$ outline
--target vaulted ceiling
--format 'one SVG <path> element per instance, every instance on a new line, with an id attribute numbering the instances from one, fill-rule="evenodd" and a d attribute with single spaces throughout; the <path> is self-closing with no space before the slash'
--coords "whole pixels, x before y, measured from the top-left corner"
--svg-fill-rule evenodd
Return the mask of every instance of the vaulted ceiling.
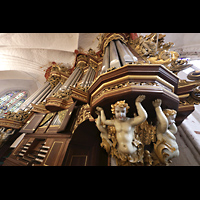
<path id="1" fill-rule="evenodd" d="M 0 93 L 5 90 L 5 81 L 12 81 L 14 85 L 19 84 L 21 79 L 30 80 L 36 84 L 32 84 L 32 90 L 34 90 L 45 82 L 44 71 L 50 66 L 49 64 L 53 61 L 59 63 L 63 63 L 65 66 L 72 67 L 75 60 L 75 56 L 74 51 L 78 49 L 86 52 L 90 47 L 97 51 L 98 40 L 96 38 L 100 33 L 0 33 Z M 166 33 L 166 42 L 170 41 L 175 43 L 177 45 L 173 48 L 180 51 L 184 50 L 188 52 L 191 51 L 200 52 L 200 34 L 196 33 Z M 9 74 L 5 72 L 9 70 Z M 25 88 L 29 86 L 24 85 Z M 4 86 L 1 86 L 3 82 Z"/>
<path id="2" fill-rule="evenodd" d="M 93 34 L 89 35 L 88 34 L 70 33 L 0 33 L 0 70 L 17 70 L 25 72 L 29 74 L 32 78 L 41 83 L 45 81 L 44 76 L 44 70 L 49 66 L 49 62 L 56 61 L 54 62 L 62 63 L 66 66 L 70 66 L 73 64 L 75 56 L 74 51 L 79 48 L 87 49 L 94 44 L 93 40 L 94 40 L 97 34 Z"/>

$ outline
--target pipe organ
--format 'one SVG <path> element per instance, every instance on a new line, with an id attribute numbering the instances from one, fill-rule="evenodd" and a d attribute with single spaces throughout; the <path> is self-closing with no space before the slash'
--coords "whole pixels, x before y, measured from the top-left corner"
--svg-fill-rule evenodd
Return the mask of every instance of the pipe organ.
<path id="1" fill-rule="evenodd" d="M 179 79 L 172 69 L 175 63 L 165 62 L 156 57 L 159 52 L 153 54 L 155 45 L 163 46 L 162 53 L 169 50 L 166 45 L 164 46 L 162 35 L 151 34 L 140 42 L 140 38 L 134 37 L 134 41 L 129 33 L 104 33 L 99 40 L 99 52 L 89 49 L 87 53 L 80 52 L 76 53 L 76 58 L 75 63 L 71 70 L 61 67 L 55 63 L 48 69 L 45 75 L 47 81 L 21 105 L 18 112 L 7 116 L 0 120 L 0 124 L 3 135 L 8 129 L 15 130 L 15 134 L 6 141 L 10 145 L 16 140 L 20 140 L 19 145 L 14 149 L 9 157 L 5 160 L 3 165 L 30 166 L 70 166 L 111 165 L 111 157 L 116 159 L 117 165 L 168 165 L 168 161 L 163 160 L 162 154 L 163 150 L 160 146 L 165 146 L 171 153 L 173 148 L 168 144 L 159 145 L 156 136 L 156 114 L 152 102 L 158 99 L 162 102 L 162 109 L 173 109 L 177 113 L 176 122 L 177 127 L 194 109 L 194 105 L 182 104 L 189 97 L 185 94 L 192 91 L 192 88 L 196 86 L 197 82 L 191 84 L 180 83 Z M 124 100 L 128 103 L 130 108 L 127 116 L 131 118 L 137 114 L 137 108 L 133 104 L 141 94 L 146 98 L 142 104 L 148 116 L 146 121 L 136 127 L 136 141 L 137 145 L 141 144 L 139 154 L 140 154 L 140 161 L 130 161 L 132 157 L 128 157 L 117 149 L 117 145 L 120 141 L 114 145 L 110 139 L 103 137 L 105 133 L 111 138 L 117 139 L 115 135 L 117 134 L 114 126 L 105 126 L 100 128 L 102 121 L 98 126 L 98 118 L 101 114 L 97 112 L 97 107 L 101 108 L 105 113 L 107 118 L 113 119 L 113 114 L 110 106 L 117 102 Z M 5 150 L 0 150 L 0 155 L 4 155 L 7 150 L 5 146 Z M 151 63 L 152 58 L 156 58 L 158 63 Z M 151 40 L 151 46 L 147 47 Z M 21 134 L 26 135 L 21 138 Z"/>
<path id="2" fill-rule="evenodd" d="M 47 82 L 45 84 L 31 95 L 20 107 L 19 110 L 25 110 L 27 108 L 32 108 L 31 104 L 30 106 L 31 103 L 36 104 L 41 102 L 51 90 L 50 84 L 51 83 Z"/>
<path id="3" fill-rule="evenodd" d="M 132 63 L 136 62 L 138 60 L 132 53 L 126 45 L 119 40 L 112 40 L 108 45 L 105 50 L 105 54 L 103 58 L 103 60 L 102 69 L 100 74 L 106 73 L 108 69 L 116 68 L 116 69 L 120 67 L 126 65 L 124 64 Z"/>

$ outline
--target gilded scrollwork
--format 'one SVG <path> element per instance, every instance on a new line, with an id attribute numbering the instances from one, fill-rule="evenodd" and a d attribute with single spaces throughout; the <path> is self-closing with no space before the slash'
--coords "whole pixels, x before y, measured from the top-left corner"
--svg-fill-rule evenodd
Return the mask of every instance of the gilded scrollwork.
<path id="1" fill-rule="evenodd" d="M 170 51 L 170 48 L 174 46 L 174 43 L 170 42 L 165 43 L 164 38 L 166 35 L 154 33 L 144 36 L 140 36 L 136 39 L 135 40 L 130 42 L 131 47 L 148 63 L 153 64 L 161 64 L 163 65 L 173 72 L 177 74 L 180 71 L 192 66 L 192 64 L 188 64 L 188 63 L 187 59 L 179 59 L 179 53 L 174 51 Z"/>
<path id="2" fill-rule="evenodd" d="M 127 35 L 122 33 L 112 33 L 114 34 L 107 33 L 103 33 L 105 34 L 100 34 L 100 36 L 98 38 L 99 41 L 98 48 L 102 50 L 103 54 L 101 55 L 104 55 L 105 51 L 104 53 L 105 49 L 112 40 L 118 40 L 118 39 L 122 41 L 122 42 L 126 44 L 128 41 Z"/>
<path id="3" fill-rule="evenodd" d="M 60 64 L 58 64 L 54 62 L 52 62 L 52 67 L 51 65 L 50 70 L 47 80 L 50 84 L 51 85 L 51 89 L 53 89 L 60 81 L 63 85 L 64 83 L 69 76 L 70 76 L 71 72 L 69 69 L 63 66 L 62 67 L 62 63 Z"/>
<path id="4" fill-rule="evenodd" d="M 52 97 L 59 98 L 59 99 L 68 100 L 69 99 L 71 94 L 71 90 L 69 89 L 65 90 L 60 90 L 52 95 Z"/>
<path id="5" fill-rule="evenodd" d="M 135 134 L 137 134 L 144 145 L 149 145 L 152 143 L 150 142 L 155 142 L 156 140 L 156 126 L 154 126 L 151 124 L 149 124 L 147 120 L 146 121 L 136 126 L 135 130 Z"/>
<path id="6" fill-rule="evenodd" d="M 78 126 L 79 125 L 86 120 L 89 119 L 93 118 L 90 113 L 90 108 L 89 104 L 84 104 L 81 108 L 78 115 L 73 128 L 72 133 L 72 135 Z"/>
<path id="7" fill-rule="evenodd" d="M 123 83 L 110 86 L 104 89 L 98 93 L 99 94 L 94 95 L 92 100 L 95 101 L 100 98 L 100 97 L 106 93 L 108 93 L 112 91 L 118 90 L 118 89 L 127 87 L 136 86 L 158 86 L 161 84 L 157 82 L 139 82 L 133 81 L 129 81 L 124 83 Z"/>
<path id="8" fill-rule="evenodd" d="M 23 111 L 21 110 L 17 112 L 11 112 L 9 110 L 5 116 L 5 120 L 6 119 L 17 121 L 21 121 L 22 122 L 28 118 L 30 114 L 30 109 L 25 110 L 27 111 Z"/>
<path id="9" fill-rule="evenodd" d="M 199 105 L 200 103 L 200 79 L 199 81 L 198 79 L 193 81 L 181 80 L 179 81 L 179 85 L 180 89 L 182 87 L 186 87 L 188 86 L 193 87 L 192 91 L 187 94 L 185 98 L 181 99 L 180 100 L 180 104 L 181 106 L 194 105 Z"/>
<path id="10" fill-rule="evenodd" d="M 194 104 L 192 105 L 199 105 L 200 103 L 200 82 L 199 85 L 198 85 L 194 88 L 190 94 L 190 95 L 186 100 L 181 103 L 185 105 L 191 104 L 190 105 Z"/>

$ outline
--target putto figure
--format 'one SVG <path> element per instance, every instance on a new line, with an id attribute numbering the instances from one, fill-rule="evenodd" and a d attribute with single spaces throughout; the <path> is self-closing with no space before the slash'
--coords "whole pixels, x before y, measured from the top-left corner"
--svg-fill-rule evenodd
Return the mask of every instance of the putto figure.
<path id="1" fill-rule="evenodd" d="M 170 109 L 166 109 L 162 111 L 161 107 L 162 101 L 161 99 L 158 99 L 152 102 L 152 103 L 155 108 L 156 113 L 157 117 L 157 141 L 155 145 L 154 143 L 154 151 L 156 155 L 162 164 L 168 165 L 171 161 L 172 158 L 180 156 L 179 155 L 179 151 L 175 136 L 173 135 L 177 133 L 177 128 L 175 124 L 175 120 L 177 112 L 174 110 Z"/>
<path id="2" fill-rule="evenodd" d="M 114 155 L 118 160 L 118 165 L 120 159 L 124 161 L 125 162 L 127 161 L 131 163 L 135 163 L 142 162 L 143 156 L 143 148 L 141 148 L 142 144 L 139 139 L 140 138 L 136 138 L 134 131 L 135 130 L 135 126 L 143 122 L 147 119 L 147 113 L 141 104 L 141 102 L 145 99 L 145 95 L 141 95 L 136 98 L 135 103 L 137 109 L 138 115 L 133 118 L 129 118 L 125 116 L 128 112 L 129 106 L 125 101 L 119 101 L 117 102 L 113 105 L 111 105 L 111 110 L 114 115 L 114 119 L 107 120 L 104 111 L 101 107 L 97 107 L 96 109 L 98 114 L 97 125 L 98 129 L 103 133 L 105 139 L 107 139 L 106 135 L 106 131 L 105 127 L 103 130 L 102 122 L 104 126 L 105 125 L 110 126 L 114 126 L 116 134 L 116 138 L 117 142 L 115 151 Z"/>

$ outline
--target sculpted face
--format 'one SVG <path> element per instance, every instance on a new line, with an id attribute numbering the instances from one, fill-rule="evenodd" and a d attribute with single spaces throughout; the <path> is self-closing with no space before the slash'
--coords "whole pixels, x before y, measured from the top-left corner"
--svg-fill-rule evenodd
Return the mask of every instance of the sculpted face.
<path id="1" fill-rule="evenodd" d="M 171 115 L 167 117 L 169 125 L 173 124 L 174 123 L 175 123 L 176 114 L 172 115 Z"/>
<path id="2" fill-rule="evenodd" d="M 115 109 L 115 115 L 116 119 L 118 119 L 120 121 L 125 121 L 126 119 L 126 107 L 122 108 L 118 106 L 116 106 Z"/>

